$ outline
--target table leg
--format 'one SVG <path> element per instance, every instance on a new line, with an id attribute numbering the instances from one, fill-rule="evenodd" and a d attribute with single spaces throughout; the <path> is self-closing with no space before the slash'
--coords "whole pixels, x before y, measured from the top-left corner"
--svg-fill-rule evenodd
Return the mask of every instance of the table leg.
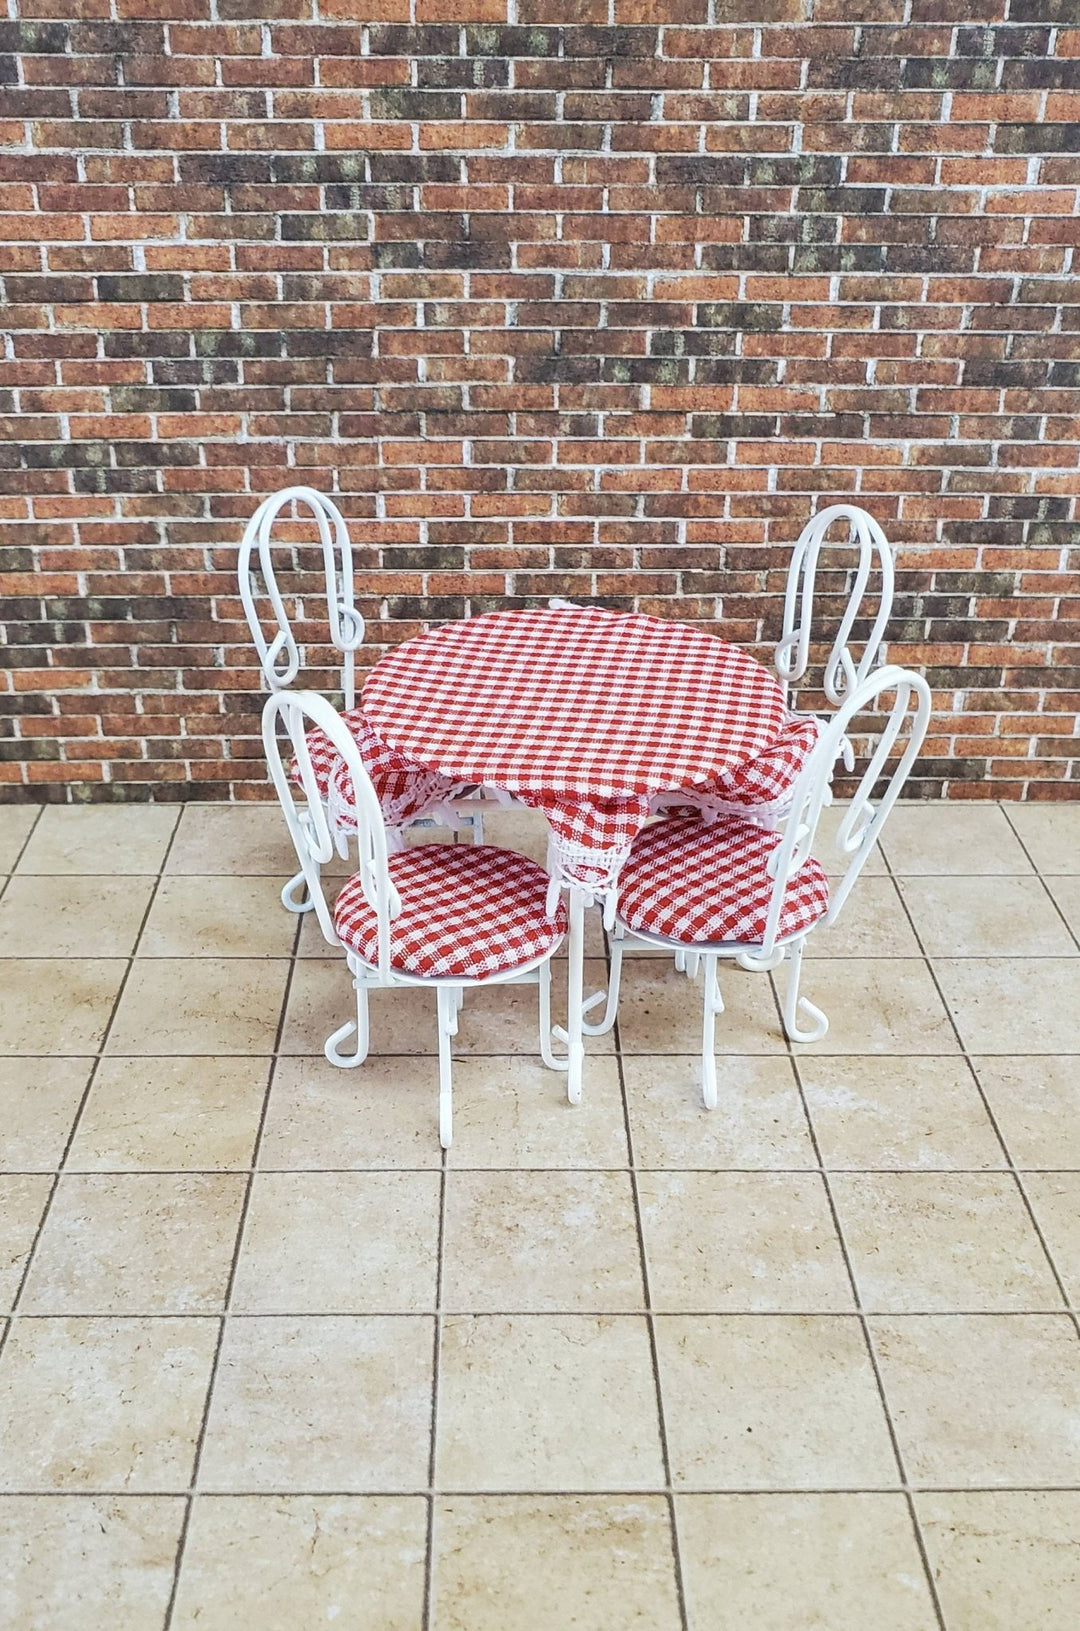
<path id="1" fill-rule="evenodd" d="M 583 1031 L 584 926 L 586 895 L 579 887 L 571 885 L 569 892 L 569 917 L 567 1027 L 568 1064 L 567 1095 L 572 1104 L 581 1103 L 584 1054 Z"/>

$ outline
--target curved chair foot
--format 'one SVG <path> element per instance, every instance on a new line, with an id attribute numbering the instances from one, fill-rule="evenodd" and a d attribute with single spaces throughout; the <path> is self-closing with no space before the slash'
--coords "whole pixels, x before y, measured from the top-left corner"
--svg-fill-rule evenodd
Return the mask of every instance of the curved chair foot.
<path id="1" fill-rule="evenodd" d="M 339 1045 L 358 1032 L 358 1028 L 355 1022 L 350 1021 L 341 1027 L 327 1039 L 324 1045 L 324 1054 L 328 1062 L 339 1068 L 354 1068 L 364 1063 L 367 1056 L 367 1046 L 361 1048 L 359 1038 L 355 1054 L 345 1055 L 340 1052 Z"/>
<path id="2" fill-rule="evenodd" d="M 784 1031 L 789 1041 L 801 1043 L 813 1043 L 821 1040 L 828 1031 L 828 1018 L 822 1011 L 799 994 L 801 968 L 804 946 L 800 941 L 791 948 L 791 966 L 782 1009 Z M 811 1028 L 803 1028 L 799 1023 L 799 1012 L 804 1012 L 812 1021 Z"/>
<path id="3" fill-rule="evenodd" d="M 284 907 L 289 911 L 295 913 L 305 913 L 313 909 L 314 903 L 306 891 L 306 881 L 302 871 L 293 876 L 283 888 L 281 892 L 281 900 Z M 297 889 L 307 897 L 302 899 L 297 898 Z"/>
<path id="4" fill-rule="evenodd" d="M 829 1019 L 821 1010 L 804 998 L 799 998 L 796 1009 L 810 1017 L 814 1023 L 813 1028 L 803 1029 L 794 1018 L 789 1018 L 785 1012 L 784 1028 L 788 1039 L 793 1042 L 804 1043 L 811 1043 L 819 1041 L 826 1035 L 829 1028 Z"/>

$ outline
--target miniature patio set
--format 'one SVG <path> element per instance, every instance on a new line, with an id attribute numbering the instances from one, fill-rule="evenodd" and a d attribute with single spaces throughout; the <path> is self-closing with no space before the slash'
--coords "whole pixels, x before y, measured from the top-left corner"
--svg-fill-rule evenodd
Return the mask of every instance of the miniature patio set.
<path id="1" fill-rule="evenodd" d="M 290 911 L 314 911 L 327 942 L 343 950 L 356 992 L 356 1015 L 328 1037 L 325 1056 L 336 1067 L 362 1066 L 369 1048 L 368 992 L 383 986 L 430 986 L 438 999 L 440 1141 L 447 1148 L 452 1136 L 452 1046 L 465 993 L 480 985 L 536 983 L 539 991 L 539 1049 L 546 1066 L 565 1072 L 570 1103 L 582 1100 L 587 1037 L 602 1035 L 616 1023 L 623 953 L 632 949 L 669 953 L 689 979 L 702 975 L 702 1095 L 706 1108 L 716 1106 L 715 1023 L 723 1008 L 716 967 L 723 958 L 764 973 L 789 960 L 782 1024 L 790 1041 L 817 1041 L 826 1033 L 828 1018 L 799 992 L 807 936 L 835 922 L 917 758 L 930 718 L 930 691 L 923 676 L 878 661 L 891 610 L 894 561 L 883 531 L 867 513 L 846 503 L 823 509 L 806 526 L 792 553 L 774 673 L 724 639 L 677 622 L 554 601 L 545 608 L 488 613 L 435 628 L 389 652 L 369 671 L 357 704 L 356 653 L 364 639 L 345 519 L 325 494 L 295 486 L 264 499 L 246 530 L 239 555 L 239 588 L 268 696 L 263 715 L 264 750 L 301 869 L 281 895 Z M 295 510 L 309 511 L 318 530 L 325 576 L 329 641 L 341 660 L 342 713 L 320 694 L 297 687 L 303 661 L 275 564 L 275 523 Z M 830 882 L 812 850 L 837 763 L 854 773 L 851 727 L 872 711 L 877 737 L 836 830 L 841 873 Z M 483 812 L 513 803 L 541 810 L 549 826 L 548 866 L 483 842 Z M 815 626 L 815 586 L 821 553 L 840 536 L 856 567 L 838 629 Z M 584 994 L 585 915 L 599 908 L 612 946 L 607 993 Z M 822 689 L 832 711 L 823 720 L 793 707 L 814 646 L 827 650 Z M 551 959 L 568 936 L 566 1024 L 551 1024 Z M 406 828 L 441 822 L 474 841 L 405 847 Z M 356 870 L 330 902 L 322 870 L 355 846 Z M 857 661 L 850 648 L 869 599 L 878 607 Z"/>

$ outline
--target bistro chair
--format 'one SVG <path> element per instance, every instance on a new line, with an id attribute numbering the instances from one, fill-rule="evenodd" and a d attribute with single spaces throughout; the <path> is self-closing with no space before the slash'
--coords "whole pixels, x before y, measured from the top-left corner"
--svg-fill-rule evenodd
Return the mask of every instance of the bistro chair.
<path id="1" fill-rule="evenodd" d="M 892 610 L 894 578 L 893 552 L 880 525 L 863 508 L 841 503 L 818 512 L 804 528 L 794 547 L 788 571 L 781 638 L 774 651 L 774 663 L 789 705 L 810 667 L 811 649 L 829 638 L 822 634 L 814 613 L 820 555 L 824 547 L 858 549 L 855 571 L 841 618 L 825 661 L 822 687 L 826 700 L 834 709 L 872 673 L 877 663 Z M 792 711 L 776 739 L 759 758 L 719 781 L 700 802 L 706 815 L 743 814 L 763 825 L 774 827 L 789 809 L 795 780 L 820 734 L 822 722 L 812 715 Z M 877 576 L 878 608 L 857 660 L 852 651 L 853 637 L 866 601 L 873 597 L 872 580 Z M 827 540 L 843 523 L 847 523 L 848 541 Z M 842 756 L 849 771 L 853 765 L 849 747 Z"/>
<path id="2" fill-rule="evenodd" d="M 477 836 L 481 820 L 478 809 L 453 809 L 451 801 L 458 790 L 444 778 L 413 765 L 379 740 L 356 705 L 356 653 L 364 641 L 365 621 L 355 604 L 352 552 L 345 518 L 330 498 L 309 486 L 294 486 L 264 498 L 246 528 L 239 548 L 238 575 L 240 598 L 258 658 L 262 679 L 268 692 L 278 693 L 296 681 L 302 666 L 300 646 L 283 597 L 275 565 L 274 530 L 278 518 L 293 507 L 309 513 L 317 529 L 323 563 L 328 629 L 331 646 L 341 659 L 340 683 L 346 727 L 356 742 L 388 825 L 396 830 L 421 820 L 430 824 L 436 819 L 449 826 L 472 825 Z M 329 741 L 316 730 L 308 745 L 323 803 L 329 807 L 334 831 L 347 833 L 354 823 L 344 791 L 348 779 L 338 774 L 339 760 Z M 298 873 L 282 890 L 282 902 L 290 911 L 309 911 L 312 902 L 298 897 L 303 878 Z M 260 610 L 253 568 L 258 565 L 273 632 L 268 635 Z M 294 600 L 299 618 L 303 615 L 298 598 Z"/>
<path id="3" fill-rule="evenodd" d="M 599 1035 L 615 1022 L 624 950 L 674 951 L 677 965 L 693 975 L 703 965 L 702 1091 L 705 1107 L 714 1108 L 717 1098 L 714 1040 L 716 1015 L 724 1011 L 715 968 L 721 959 L 736 959 L 742 967 L 766 971 L 787 959 L 789 968 L 782 1012 L 785 1033 L 792 1042 L 809 1043 L 823 1039 L 829 1026 L 826 1015 L 800 994 L 802 959 L 809 934 L 836 921 L 920 752 L 930 718 L 931 694 L 925 678 L 895 666 L 886 666 L 848 689 L 796 780 L 783 833 L 731 816 L 705 823 L 696 817 L 676 817 L 654 823 L 640 834 L 619 877 L 607 1005 L 601 1022 L 586 1028 Z M 822 809 L 828 801 L 831 774 L 855 716 L 892 696 L 873 752 L 839 824 L 835 845 L 847 864 L 842 876 L 830 886 L 823 868 L 811 854 Z M 896 744 L 906 735 L 898 762 L 888 773 L 877 802 L 871 800 Z"/>
<path id="4" fill-rule="evenodd" d="M 449 1147 L 452 1136 L 452 1042 L 466 991 L 482 985 L 535 984 L 539 987 L 540 1053 L 547 1066 L 560 1068 L 550 1049 L 550 962 L 566 934 L 567 914 L 561 900 L 548 910 L 548 875 L 539 865 L 514 851 L 481 845 L 425 844 L 393 851 L 377 794 L 351 730 L 328 701 L 311 692 L 281 690 L 270 695 L 263 710 L 263 741 L 270 772 L 297 855 L 302 876 L 326 941 L 343 949 L 356 994 L 356 1016 L 328 1037 L 323 1051 L 330 1064 L 347 1069 L 364 1064 L 369 1048 L 368 994 L 371 989 L 405 986 L 430 988 L 436 992 L 439 1060 L 439 1131 L 442 1147 Z M 341 836 L 331 826 L 311 745 L 314 732 L 321 733 L 348 769 L 358 869 L 341 887 L 331 907 L 324 891 L 320 869 L 332 860 Z M 287 739 L 298 775 L 285 764 L 281 734 Z M 341 1051 L 350 1038 L 356 1038 L 351 1053 Z"/>

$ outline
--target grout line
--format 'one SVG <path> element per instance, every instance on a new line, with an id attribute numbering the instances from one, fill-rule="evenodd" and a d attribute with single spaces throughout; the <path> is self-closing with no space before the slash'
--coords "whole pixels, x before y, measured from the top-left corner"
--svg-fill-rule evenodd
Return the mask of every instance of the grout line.
<path id="1" fill-rule="evenodd" d="M 1080 1318 L 1071 1308 L 1069 1294 L 1039 1222 L 1022 1176 L 1023 1170 L 1016 1167 L 1006 1139 L 987 1097 L 970 1051 L 966 1045 L 957 1020 L 949 1006 L 940 982 L 933 958 L 927 953 L 921 936 L 901 892 L 898 890 L 903 908 L 925 959 L 929 973 L 956 1040 L 957 1045 L 1007 1162 L 1007 1167 L 1017 1188 L 1058 1290 L 1064 1308 L 1070 1315 L 1075 1332 L 1080 1340 Z"/>
<path id="2" fill-rule="evenodd" d="M 857 1276 L 841 1223 L 828 1171 L 822 1166 L 822 1180 L 835 1234 L 847 1273 L 868 1359 L 871 1366 L 912 1528 L 913 1535 L 922 1565 L 932 1606 L 940 1631 L 946 1631 L 945 1619 L 919 1517 L 912 1494 L 897 1430 L 889 1406 L 882 1372 L 867 1314 L 862 1304 Z M 790 1041 L 785 1038 L 814 1151 L 820 1162 L 821 1151 L 801 1072 L 799 1060 Z M 775 975 L 771 971 L 768 976 L 778 1019 L 782 1028 L 782 1003 Z"/>
<path id="3" fill-rule="evenodd" d="M 1022 835 L 1010 817 L 1007 810 L 1003 808 L 1002 812 L 1008 824 L 1034 870 L 1036 876 L 1059 919 L 1076 947 L 1080 951 L 1080 936 L 1073 929 L 1042 873 L 1038 868 Z"/>
<path id="4" fill-rule="evenodd" d="M 731 1486 L 708 1484 L 681 1486 L 677 1496 L 707 1496 L 770 1497 L 808 1495 L 886 1495 L 897 1497 L 908 1491 L 914 1496 L 941 1494 L 1054 1494 L 1077 1495 L 1080 1491 L 1076 1483 L 1040 1484 L 917 1483 L 910 1484 L 760 1485 Z M 282 1490 L 263 1487 L 219 1489 L 199 1493 L 199 1501 L 305 1498 L 335 1500 L 425 1500 L 431 1493 L 426 1486 L 335 1488 L 297 1486 Z M 493 1501 L 509 1499 L 543 1499 L 555 1502 L 565 1499 L 631 1499 L 645 1496 L 661 1498 L 672 1493 L 662 1486 L 642 1484 L 632 1488 L 601 1486 L 537 1490 L 533 1488 L 448 1486 L 440 1491 L 441 1498 Z M 116 1488 L 4 1489 L 1 1493 L 4 1500 L 31 1500 L 63 1498 L 144 1501 L 152 1499 L 187 1500 L 188 1492 L 181 1488 L 118 1489 Z"/>
<path id="5" fill-rule="evenodd" d="M 198 1479 L 227 1323 L 244 1236 L 260 1148 L 286 1020 L 304 917 L 298 914 L 275 1036 L 274 1051 L 268 1074 L 252 1151 L 251 1166 L 247 1176 L 223 1303 L 223 1312 L 218 1318 L 218 1333 L 208 1376 L 201 1423 L 195 1446 L 189 1487 L 178 1541 L 172 1581 L 163 1624 L 163 1631 L 169 1631 L 172 1623 L 197 1489 Z"/>
<path id="6" fill-rule="evenodd" d="M 18 847 L 16 854 L 8 871 L 4 874 L 0 883 L 0 899 L 5 894 L 16 872 L 30 842 L 40 822 L 45 806 L 37 806 L 37 811 L 24 837 Z"/>
<path id="7" fill-rule="evenodd" d="M 140 926 L 133 940 L 131 953 L 124 959 L 125 967 L 110 1007 L 109 1016 L 102 1032 L 98 1048 L 92 1052 L 71 1056 L 91 1060 L 91 1067 L 79 1100 L 41 1213 L 10 1306 L 10 1314 L 16 1314 L 31 1272 L 39 1243 L 51 1212 L 52 1205 L 101 1063 L 105 1056 L 109 1038 L 135 962 L 135 950 L 151 911 L 161 877 L 160 871 L 151 889 L 142 916 Z M 178 819 L 173 825 L 162 859 L 163 867 L 171 850 L 179 824 Z M 14 1323 L 9 1318 L 0 1337 L 0 1357 L 3 1353 Z M 30 830 L 35 831 L 41 815 Z"/>
<path id="8" fill-rule="evenodd" d="M 432 1624 L 436 1558 L 436 1477 L 438 1430 L 438 1415 L 443 1327 L 443 1295 L 447 1193 L 449 1168 L 447 1150 L 441 1152 L 439 1207 L 436 1254 L 436 1277 L 433 1346 L 432 1391 L 427 1503 L 427 1519 L 422 1620 L 423 1631 L 430 1631 Z"/>
<path id="9" fill-rule="evenodd" d="M 678 1521 L 678 1511 L 673 1489 L 670 1453 L 646 1249 L 628 1095 L 625 1080 L 619 1022 L 616 1014 L 614 1029 L 615 1051 L 622 1103 L 625 1135 L 629 1160 L 629 1169 L 646 1321 L 657 1408 L 657 1421 L 665 1483 L 677 1600 L 682 1631 L 689 1631 L 687 1596 Z M 608 978 L 610 982 L 610 957 L 608 957 Z"/>

